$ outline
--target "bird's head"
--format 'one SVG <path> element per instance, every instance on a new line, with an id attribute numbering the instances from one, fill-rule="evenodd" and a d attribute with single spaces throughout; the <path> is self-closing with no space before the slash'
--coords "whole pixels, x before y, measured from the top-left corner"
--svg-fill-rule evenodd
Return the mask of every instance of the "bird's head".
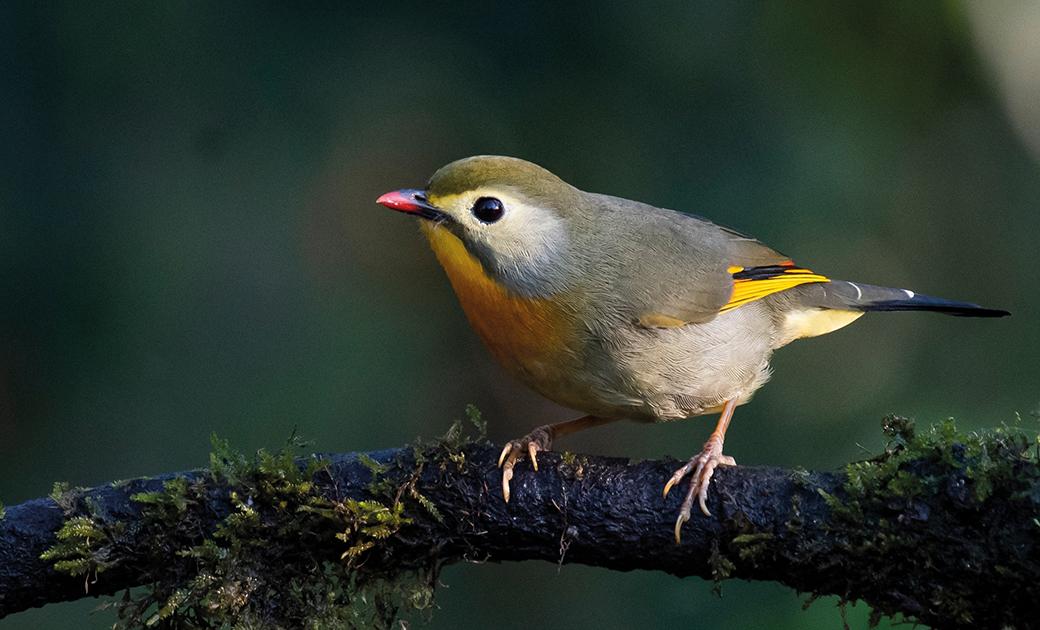
<path id="1" fill-rule="evenodd" d="M 384 194 L 376 202 L 389 208 L 423 218 L 423 229 L 437 250 L 440 240 L 452 236 L 460 240 L 468 252 L 478 259 L 486 272 L 516 292 L 530 296 L 546 295 L 562 289 L 567 284 L 568 262 L 577 219 L 583 207 L 583 193 L 537 165 L 515 158 L 496 156 L 475 156 L 453 162 L 439 169 L 430 179 L 425 189 L 404 189 Z"/>

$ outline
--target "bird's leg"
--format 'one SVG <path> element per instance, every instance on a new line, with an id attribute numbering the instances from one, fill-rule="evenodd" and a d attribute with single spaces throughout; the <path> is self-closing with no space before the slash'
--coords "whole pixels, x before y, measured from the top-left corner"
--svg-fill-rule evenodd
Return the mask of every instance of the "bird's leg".
<path id="1" fill-rule="evenodd" d="M 663 491 L 664 496 L 689 473 L 693 471 L 689 490 L 682 505 L 675 526 L 675 537 L 677 545 L 681 540 L 681 529 L 683 524 L 690 519 L 691 508 L 695 497 L 697 498 L 702 512 L 707 516 L 711 516 L 706 504 L 709 483 L 717 465 L 736 465 L 734 458 L 722 454 L 725 434 L 737 403 L 735 398 L 726 402 L 715 429 L 703 447 L 701 452 L 676 471 L 666 484 Z"/>
<path id="2" fill-rule="evenodd" d="M 508 442 L 503 449 L 498 462 L 498 466 L 503 469 L 502 478 L 502 488 L 504 500 L 508 502 L 510 498 L 510 487 L 509 483 L 513 476 L 513 470 L 517 461 L 525 455 L 530 459 L 533 469 L 538 471 L 537 452 L 549 450 L 554 439 L 559 437 L 614 421 L 613 419 L 589 415 L 573 420 L 538 427 L 522 438 Z"/>

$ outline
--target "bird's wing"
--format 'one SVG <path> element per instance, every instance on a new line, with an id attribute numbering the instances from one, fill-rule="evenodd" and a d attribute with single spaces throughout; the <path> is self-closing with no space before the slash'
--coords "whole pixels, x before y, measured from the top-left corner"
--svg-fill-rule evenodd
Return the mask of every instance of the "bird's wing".
<path id="1" fill-rule="evenodd" d="M 719 229 L 726 237 L 728 253 L 728 261 L 731 266 L 754 267 L 761 266 L 780 265 L 791 262 L 790 258 L 754 238 L 727 227 L 711 224 Z"/>
<path id="2" fill-rule="evenodd" d="M 667 328 L 709 321 L 719 314 L 784 290 L 807 283 L 828 282 L 827 278 L 794 264 L 791 259 L 751 237 L 693 215 L 683 215 L 680 224 L 679 238 L 664 239 L 666 248 L 674 253 L 669 257 L 667 250 L 657 264 L 657 273 L 649 276 L 657 279 L 647 288 L 653 298 L 638 318 L 638 322 L 646 327 Z"/>

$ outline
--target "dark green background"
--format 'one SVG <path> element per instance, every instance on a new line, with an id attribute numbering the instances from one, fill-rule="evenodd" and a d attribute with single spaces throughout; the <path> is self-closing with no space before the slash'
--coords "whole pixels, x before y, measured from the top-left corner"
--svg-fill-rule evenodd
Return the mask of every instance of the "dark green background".
<path id="1" fill-rule="evenodd" d="M 512 438 L 541 423 L 574 417 L 512 383 L 481 348 L 412 220 L 374 205 L 380 192 L 422 183 L 438 166 L 471 153 L 503 153 L 539 162 L 579 187 L 695 212 L 752 234 L 829 276 L 889 285 L 1010 309 L 1013 319 L 983 322 L 921 314 L 870 315 L 841 333 L 792 345 L 775 356 L 773 382 L 737 414 L 726 448 L 741 463 L 831 469 L 881 447 L 881 415 L 895 411 L 928 422 L 954 415 L 969 427 L 993 426 L 1036 408 L 1040 395 L 1037 262 L 1040 174 L 1023 138 L 1030 121 L 1012 123 L 1002 90 L 1007 83 L 980 47 L 980 16 L 950 2 L 833 3 L 436 3 L 296 5 L 292 3 L 4 3 L 0 10 L 0 459 L 0 498 L 8 505 L 46 494 L 56 479 L 82 485 L 203 465 L 213 430 L 245 450 L 279 446 L 294 429 L 325 451 L 375 449 L 441 433 L 470 401 L 485 411 L 493 440 Z M 841 627 L 833 599 L 803 610 L 800 596 L 775 584 L 726 583 L 720 600 L 702 580 L 531 563 L 453 566 L 444 571 L 432 627 Z M 692 455 L 713 423 L 704 419 L 665 426 L 616 425 L 566 440 L 566 449 L 643 458 Z M 17 615 L 0 623 L 4 629 L 106 627 L 112 620 L 87 601 Z M 1013 16 L 986 17 L 991 33 L 1015 27 Z M 863 626 L 868 612 L 862 604 L 849 612 L 852 626 Z"/>

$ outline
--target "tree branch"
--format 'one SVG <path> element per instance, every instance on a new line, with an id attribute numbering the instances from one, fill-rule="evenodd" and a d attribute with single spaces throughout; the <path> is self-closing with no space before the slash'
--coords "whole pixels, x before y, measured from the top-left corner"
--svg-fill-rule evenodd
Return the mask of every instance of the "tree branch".
<path id="1" fill-rule="evenodd" d="M 1040 599 L 1040 474 L 1027 437 L 942 435 L 912 436 L 912 429 L 896 435 L 887 455 L 836 474 L 753 467 L 719 468 L 709 495 L 710 519 L 697 513 L 683 528 L 682 544 L 677 546 L 671 533 L 683 491 L 661 499 L 662 484 L 679 464 L 674 461 L 630 462 L 602 457 L 541 454 L 539 473 L 519 465 L 510 504 L 502 502 L 495 448 L 485 444 L 424 450 L 400 449 L 367 454 L 385 469 L 356 454 L 325 455 L 313 474 L 316 505 L 343 506 L 345 500 L 381 497 L 379 487 L 433 503 L 429 510 L 410 503 L 405 517 L 381 545 L 352 552 L 365 557 L 366 569 L 388 573 L 466 560 L 541 560 L 592 565 L 615 570 L 649 569 L 681 576 L 774 580 L 803 592 L 866 601 L 877 611 L 945 627 L 971 624 L 1027 626 Z M 228 515 L 249 513 L 257 484 L 249 497 L 234 492 L 236 480 L 196 471 L 69 492 L 56 500 L 38 499 L 8 508 L 0 526 L 0 617 L 47 603 L 115 593 L 129 587 L 158 582 L 173 571 L 183 584 L 197 563 L 179 561 L 169 549 L 157 549 L 157 510 L 176 520 L 186 544 L 199 544 L 220 527 L 228 528 Z M 342 520 L 325 531 L 307 524 L 306 535 L 292 535 L 248 560 L 255 563 L 339 559 L 349 544 L 359 545 L 361 527 L 342 534 Z M 89 516 L 105 543 L 89 547 L 86 574 L 70 577 L 40 555 L 55 546 L 57 532 L 76 514 Z M 185 478 L 194 492 L 186 507 L 131 498 L 138 493 L 158 493 L 174 478 Z M 254 524 L 259 536 L 279 536 L 260 505 Z M 301 518 L 315 510 L 307 508 L 287 518 Z"/>

